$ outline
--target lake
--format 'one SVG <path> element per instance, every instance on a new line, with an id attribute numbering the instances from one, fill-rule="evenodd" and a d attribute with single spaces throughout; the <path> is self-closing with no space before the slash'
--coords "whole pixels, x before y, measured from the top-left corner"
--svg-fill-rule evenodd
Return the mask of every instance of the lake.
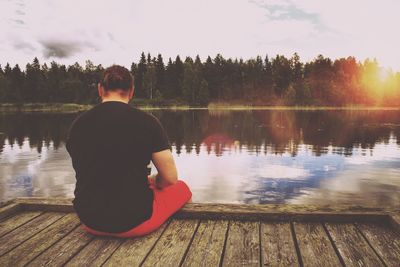
<path id="1" fill-rule="evenodd" d="M 370 110 L 300 111 L 260 110 L 240 111 L 218 110 L 191 110 L 185 111 L 157 110 L 149 111 L 159 118 L 166 130 L 170 139 L 180 178 L 187 182 L 192 189 L 194 202 L 230 203 L 319 204 L 345 204 L 386 207 L 400 207 L 400 110 Z M 78 114 L 44 113 L 1 113 L 0 118 L 0 202 L 22 196 L 73 197 L 75 174 L 65 147 L 65 141 L 70 124 Z"/>

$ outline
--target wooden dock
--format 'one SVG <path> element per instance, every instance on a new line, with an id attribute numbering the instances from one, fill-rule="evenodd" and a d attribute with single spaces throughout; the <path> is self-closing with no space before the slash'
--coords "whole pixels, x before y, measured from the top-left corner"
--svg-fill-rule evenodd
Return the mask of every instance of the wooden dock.
<path id="1" fill-rule="evenodd" d="M 155 232 L 145 237 L 126 239 L 93 236 L 84 232 L 76 215 L 73 211 L 70 199 L 25 198 L 13 201 L 0 209 L 0 266 L 167 266 L 375 266 L 400 266 L 400 211 L 355 207 L 343 207 L 339 208 L 302 206 L 276 205 L 188 204 Z"/>

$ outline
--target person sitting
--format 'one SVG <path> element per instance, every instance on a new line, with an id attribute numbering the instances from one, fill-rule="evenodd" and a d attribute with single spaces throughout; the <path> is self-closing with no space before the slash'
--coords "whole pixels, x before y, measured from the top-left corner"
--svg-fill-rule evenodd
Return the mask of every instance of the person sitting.
<path id="1" fill-rule="evenodd" d="M 129 237 L 145 235 L 157 229 L 174 213 L 191 201 L 192 194 L 186 183 L 178 179 L 177 171 L 171 151 L 171 147 L 166 133 L 158 119 L 152 115 L 133 107 L 128 104 L 133 97 L 134 93 L 133 77 L 126 68 L 118 65 L 113 65 L 105 70 L 98 85 L 98 93 L 102 101 L 91 109 L 79 115 L 73 122 L 70 128 L 66 144 L 66 148 L 72 159 L 72 164 L 76 174 L 76 182 L 73 205 L 84 229 L 90 233 L 97 235 L 104 235 L 120 237 Z M 159 173 L 148 177 L 147 167 L 151 160 Z"/>

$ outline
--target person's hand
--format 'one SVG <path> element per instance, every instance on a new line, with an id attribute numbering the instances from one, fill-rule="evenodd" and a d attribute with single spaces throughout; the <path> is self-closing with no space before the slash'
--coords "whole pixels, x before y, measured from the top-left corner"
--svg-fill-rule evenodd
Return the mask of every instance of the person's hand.
<path id="1" fill-rule="evenodd" d="M 153 175 L 149 175 L 148 178 L 148 183 L 151 185 L 155 185 L 156 181 L 157 174 L 151 174 Z"/>
<path id="2" fill-rule="evenodd" d="M 158 189 L 162 189 L 163 187 L 160 182 L 159 176 L 158 173 L 157 174 L 153 174 L 148 176 L 148 181 L 149 185 L 155 186 Z"/>

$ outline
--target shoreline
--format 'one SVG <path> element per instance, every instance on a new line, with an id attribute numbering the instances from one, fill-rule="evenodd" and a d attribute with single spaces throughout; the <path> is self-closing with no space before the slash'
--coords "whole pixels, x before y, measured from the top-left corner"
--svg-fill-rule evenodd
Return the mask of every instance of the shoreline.
<path id="1" fill-rule="evenodd" d="M 223 110 L 240 111 L 263 110 L 292 111 L 290 110 L 299 111 L 309 111 L 350 110 L 360 111 L 365 110 L 400 110 L 400 107 L 363 106 L 279 106 L 245 105 L 225 104 L 212 103 L 207 106 L 173 105 L 169 106 L 138 105 L 131 104 L 133 106 L 142 110 L 175 110 L 179 111 L 192 110 Z M 86 104 L 62 103 L 35 103 L 19 104 L 5 103 L 0 105 L 0 113 L 15 112 L 27 113 L 32 112 L 49 112 L 72 113 L 89 110 L 96 105 Z"/>

